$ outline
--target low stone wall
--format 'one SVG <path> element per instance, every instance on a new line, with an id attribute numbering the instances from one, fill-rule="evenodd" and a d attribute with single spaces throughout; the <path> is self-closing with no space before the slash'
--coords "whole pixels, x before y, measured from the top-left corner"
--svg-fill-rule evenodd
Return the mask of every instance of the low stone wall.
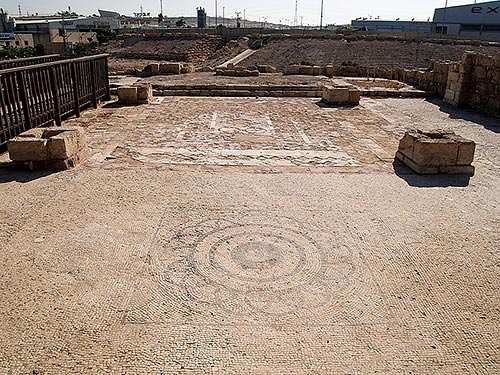
<path id="1" fill-rule="evenodd" d="M 191 64 L 185 63 L 181 63 L 171 62 L 169 63 L 154 63 L 146 65 L 143 70 L 139 74 L 139 76 L 146 77 L 154 76 L 159 75 L 176 75 L 181 74 L 192 73 L 196 72 L 196 68 Z"/>
<path id="2" fill-rule="evenodd" d="M 447 103 L 457 106 L 464 106 L 480 110 L 487 113 L 496 114 L 500 114 L 500 54 L 493 57 L 470 52 L 463 55 L 462 62 L 450 65 L 450 71 L 448 75 L 447 87 L 444 99 Z"/>

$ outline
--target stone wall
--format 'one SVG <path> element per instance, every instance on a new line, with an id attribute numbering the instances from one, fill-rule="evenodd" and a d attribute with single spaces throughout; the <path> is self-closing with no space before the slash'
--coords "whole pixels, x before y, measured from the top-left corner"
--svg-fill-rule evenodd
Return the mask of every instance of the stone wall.
<path id="1" fill-rule="evenodd" d="M 325 75 L 329 77 L 337 76 L 342 77 L 361 77 L 380 78 L 396 80 L 412 85 L 421 90 L 427 91 L 434 94 L 439 97 L 444 97 L 447 84 L 448 71 L 452 63 L 448 62 L 442 62 L 430 61 L 428 69 L 381 68 L 377 68 L 362 66 L 335 66 L 331 64 L 324 67 L 317 66 L 297 65 L 290 65 L 285 68 L 284 74 L 291 75 L 297 74 L 304 75 Z"/>
<path id="2" fill-rule="evenodd" d="M 480 110 L 487 113 L 496 114 L 500 114 L 500 53 L 493 57 L 471 52 L 469 52 L 463 55 L 462 62 L 450 65 L 450 71 L 448 75 L 447 89 L 444 98 L 445 102 L 457 106 L 464 106 Z"/>

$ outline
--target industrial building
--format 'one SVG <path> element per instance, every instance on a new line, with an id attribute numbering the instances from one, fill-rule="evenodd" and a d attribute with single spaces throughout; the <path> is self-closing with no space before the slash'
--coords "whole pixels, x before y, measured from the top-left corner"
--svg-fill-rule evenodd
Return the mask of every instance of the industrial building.
<path id="1" fill-rule="evenodd" d="M 393 33 L 432 33 L 470 37 L 486 36 L 489 37 L 500 38 L 500 1 L 492 1 L 490 2 L 476 3 L 435 9 L 434 17 L 432 22 L 419 21 L 383 20 L 376 20 L 361 18 L 352 21 L 351 25 L 357 30 Z"/>
<path id="2" fill-rule="evenodd" d="M 477 3 L 436 9 L 433 21 L 435 25 L 435 29 L 436 33 L 455 35 L 471 36 L 476 35 L 495 36 L 500 37 L 500 1 L 493 1 L 489 2 Z"/>
<path id="3" fill-rule="evenodd" d="M 398 33 L 430 33 L 434 31 L 434 25 L 432 22 L 418 21 L 398 21 L 379 20 L 359 19 L 357 20 L 353 20 L 351 24 L 355 30 L 379 32 Z"/>

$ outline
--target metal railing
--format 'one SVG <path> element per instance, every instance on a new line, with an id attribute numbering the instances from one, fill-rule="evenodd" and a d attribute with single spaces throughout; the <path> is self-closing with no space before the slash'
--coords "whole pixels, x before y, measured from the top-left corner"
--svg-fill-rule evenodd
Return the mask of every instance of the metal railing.
<path id="1" fill-rule="evenodd" d="M 8 69 L 45 63 L 56 61 L 60 59 L 60 54 L 52 54 L 54 55 L 49 55 L 33 57 L 16 59 L 0 61 L 0 70 Z"/>
<path id="2" fill-rule="evenodd" d="M 107 54 L 59 61 L 4 70 L 0 70 L 0 146 L 4 146 L 8 140 L 29 129 L 44 125 L 55 121 L 56 125 L 60 125 L 63 118 L 73 115 L 80 116 L 80 111 L 86 106 L 91 105 L 96 108 L 100 99 L 109 100 L 110 96 L 108 74 Z"/>

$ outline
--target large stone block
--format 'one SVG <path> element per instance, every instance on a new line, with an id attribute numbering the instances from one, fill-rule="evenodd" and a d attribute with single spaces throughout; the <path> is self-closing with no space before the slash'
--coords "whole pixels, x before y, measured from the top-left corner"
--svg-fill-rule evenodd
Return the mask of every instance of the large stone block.
<path id="1" fill-rule="evenodd" d="M 337 86 L 324 86 L 322 96 L 322 101 L 328 104 L 333 105 L 355 105 L 359 104 L 361 93 L 358 89 L 352 86 L 343 86 L 345 87 Z"/>
<path id="2" fill-rule="evenodd" d="M 299 70 L 299 74 L 302 75 L 313 75 L 314 69 L 312 66 L 300 66 Z"/>
<path id="3" fill-rule="evenodd" d="M 150 84 L 140 84 L 136 86 L 137 88 L 137 103 L 140 104 L 146 104 L 150 102 L 153 97 L 153 92 L 152 85 Z"/>
<path id="4" fill-rule="evenodd" d="M 300 74 L 300 65 L 289 65 L 285 67 L 284 75 L 296 75 Z"/>
<path id="5" fill-rule="evenodd" d="M 119 101 L 121 104 L 130 105 L 137 104 L 137 87 L 125 86 L 123 86 L 118 88 L 117 92 Z"/>
<path id="6" fill-rule="evenodd" d="M 8 150 L 10 159 L 14 161 L 39 161 L 48 159 L 47 143 L 47 139 L 31 137 L 18 136 L 8 141 Z"/>
<path id="7" fill-rule="evenodd" d="M 275 67 L 268 65 L 257 65 L 256 67 L 259 72 L 262 73 L 276 73 L 277 71 Z"/>
<path id="8" fill-rule="evenodd" d="M 64 131 L 56 135 L 52 136 L 48 139 L 47 143 L 48 159 L 66 159 L 72 157 L 78 153 L 83 146 L 83 139 L 82 134 L 78 131 L 68 130 L 70 131 Z"/>
<path id="9" fill-rule="evenodd" d="M 328 104 L 346 104 L 349 100 L 349 87 L 340 87 L 324 86 L 323 91 L 322 100 Z"/>
<path id="10" fill-rule="evenodd" d="M 191 64 L 184 64 L 181 68 L 181 69 L 180 73 L 183 74 L 192 73 L 196 72 L 196 68 Z"/>
<path id="11" fill-rule="evenodd" d="M 350 88 L 349 91 L 349 104 L 355 104 L 355 105 L 359 104 L 361 97 L 361 91 L 355 88 Z"/>
<path id="12" fill-rule="evenodd" d="M 153 63 L 145 66 L 143 70 L 143 75 L 146 76 L 154 76 L 159 74 L 159 68 L 160 64 L 158 63 Z"/>
<path id="13" fill-rule="evenodd" d="M 424 165 L 455 165 L 457 161 L 458 149 L 458 144 L 454 142 L 450 142 L 447 138 L 438 139 L 427 137 L 421 137 L 415 144 L 413 155 L 413 159 L 417 164 Z"/>
<path id="14" fill-rule="evenodd" d="M 81 127 L 50 127 L 46 128 L 32 129 L 9 141 L 8 145 L 9 155 L 15 166 L 20 168 L 35 169 L 66 169 L 72 166 L 77 162 L 84 159 L 88 153 L 88 149 L 85 142 L 84 131 Z"/>
<path id="15" fill-rule="evenodd" d="M 325 68 L 324 68 L 320 66 L 313 66 L 313 74 L 314 76 L 323 75 L 325 74 Z"/>
<path id="16" fill-rule="evenodd" d="M 182 64 L 180 63 L 164 63 L 160 64 L 160 73 L 163 74 L 180 74 L 181 72 Z"/>
<path id="17" fill-rule="evenodd" d="M 419 130 L 408 131 L 400 142 L 399 148 L 396 157 L 417 173 L 421 174 L 454 173 L 461 173 L 474 174 L 474 168 L 471 164 L 474 157 L 475 145 L 473 141 L 465 139 L 453 133 L 440 130 L 433 132 L 423 132 Z"/>
<path id="18" fill-rule="evenodd" d="M 325 75 L 328 77 L 333 77 L 335 74 L 335 69 L 333 65 L 332 64 L 328 64 L 325 69 Z"/>

